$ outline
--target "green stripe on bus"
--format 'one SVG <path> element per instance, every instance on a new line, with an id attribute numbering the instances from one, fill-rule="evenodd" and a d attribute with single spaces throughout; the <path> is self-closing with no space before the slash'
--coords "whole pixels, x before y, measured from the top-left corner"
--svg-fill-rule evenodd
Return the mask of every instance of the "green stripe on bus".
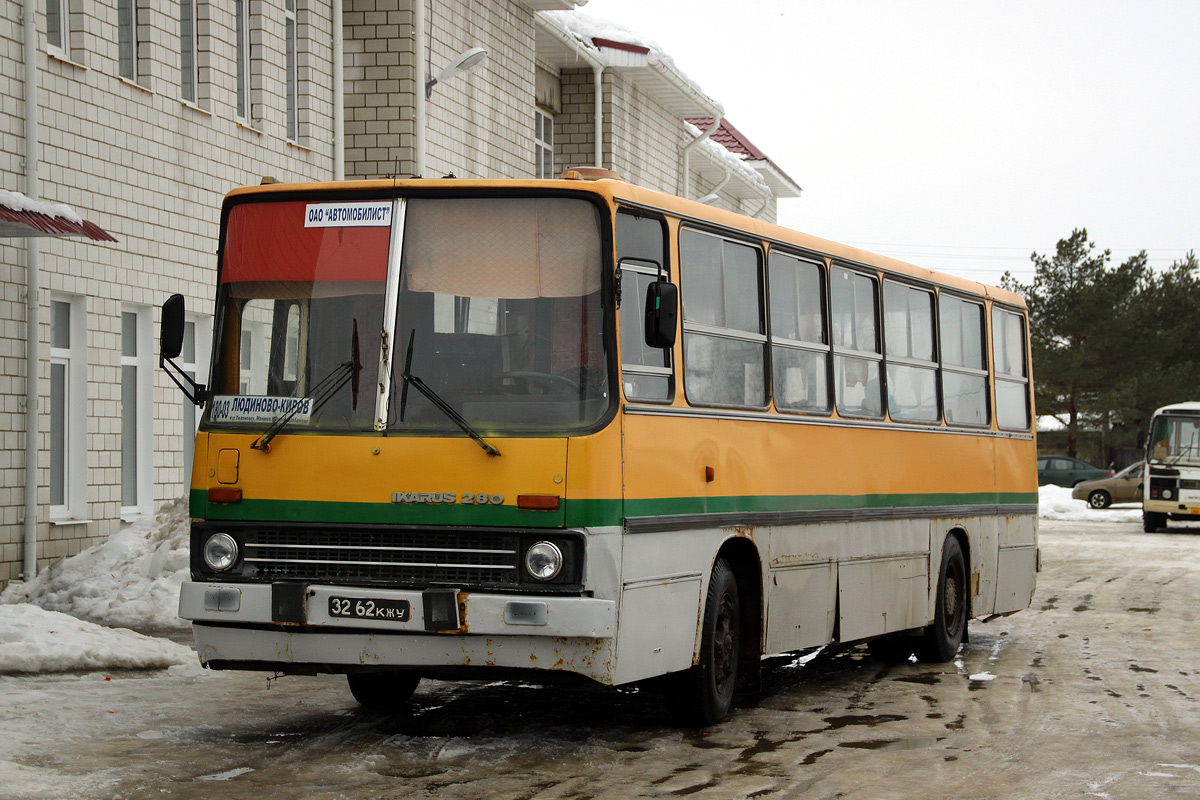
<path id="1" fill-rule="evenodd" d="M 205 489 L 190 492 L 190 510 L 192 517 L 213 520 L 244 520 L 365 524 L 485 526 L 494 527 L 593 527 L 621 525 L 624 518 L 667 517 L 685 515 L 796 511 L 819 511 L 937 506 L 1036 505 L 1038 493 L 934 493 L 849 496 L 835 495 L 764 496 L 631 499 L 624 502 L 615 499 L 567 500 L 562 513 L 522 510 L 512 506 L 477 506 L 461 504 L 409 504 L 247 499 L 235 504 L 209 504 Z"/>

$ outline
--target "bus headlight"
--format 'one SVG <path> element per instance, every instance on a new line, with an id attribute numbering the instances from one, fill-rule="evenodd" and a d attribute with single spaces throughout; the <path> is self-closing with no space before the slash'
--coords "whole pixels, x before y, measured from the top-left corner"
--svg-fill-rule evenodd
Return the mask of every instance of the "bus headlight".
<path id="1" fill-rule="evenodd" d="M 1169 489 L 1163 489 L 1161 495 L 1164 500 L 1171 500 L 1173 496 L 1172 490 L 1168 488 Z"/>
<path id="2" fill-rule="evenodd" d="M 526 569 L 531 576 L 539 580 L 548 581 L 553 579 L 561 572 L 564 561 L 562 551 L 554 543 L 542 541 L 531 545 L 526 552 L 525 559 Z"/>
<path id="3" fill-rule="evenodd" d="M 216 533 L 208 538 L 203 545 L 202 554 L 204 563 L 212 570 L 216 572 L 225 572 L 232 568 L 238 560 L 238 547 L 236 541 L 229 535 L 225 533 Z"/>

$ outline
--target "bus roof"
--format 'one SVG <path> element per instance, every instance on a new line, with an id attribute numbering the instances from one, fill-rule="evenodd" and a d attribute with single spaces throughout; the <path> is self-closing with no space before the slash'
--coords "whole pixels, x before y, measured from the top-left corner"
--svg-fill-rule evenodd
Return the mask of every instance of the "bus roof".
<path id="1" fill-rule="evenodd" d="M 1179 412 L 1200 415 L 1200 401 L 1188 401 L 1169 405 L 1160 408 L 1155 411 L 1155 417 L 1164 413 L 1174 413 Z"/>
<path id="2" fill-rule="evenodd" d="M 729 211 L 611 178 L 593 180 L 569 179 L 438 179 L 381 179 L 329 182 L 279 183 L 264 179 L 264 184 L 235 188 L 226 195 L 226 201 L 258 194 L 294 193 L 303 194 L 338 192 L 383 191 L 391 189 L 448 190 L 459 192 L 465 189 L 554 189 L 593 192 L 616 202 L 622 201 L 749 233 L 759 237 L 831 257 L 836 260 L 878 268 L 1022 308 L 1027 304 L 1022 296 L 1004 289 L 922 267 Z"/>

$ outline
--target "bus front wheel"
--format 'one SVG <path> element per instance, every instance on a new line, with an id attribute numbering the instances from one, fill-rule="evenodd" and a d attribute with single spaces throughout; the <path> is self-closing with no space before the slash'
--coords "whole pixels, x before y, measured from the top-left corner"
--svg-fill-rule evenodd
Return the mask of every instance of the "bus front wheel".
<path id="1" fill-rule="evenodd" d="M 1163 513 L 1149 512 L 1143 511 L 1143 528 L 1145 533 L 1156 533 L 1160 529 L 1166 526 L 1167 522 L 1167 515 Z"/>
<path id="2" fill-rule="evenodd" d="M 357 702 L 368 709 L 379 711 L 394 711 L 405 706 L 419 684 L 421 677 L 419 673 L 408 671 L 373 671 L 369 672 L 350 673 L 346 675 L 350 691 Z"/>
<path id="3" fill-rule="evenodd" d="M 705 602 L 699 662 L 688 670 L 675 676 L 668 690 L 668 700 L 672 714 L 677 720 L 686 724 L 704 726 L 713 724 L 723 719 L 730 709 L 738 676 L 742 632 L 740 599 L 737 582 L 730 563 L 722 557 L 714 566 Z"/>
<path id="4" fill-rule="evenodd" d="M 967 573 L 965 559 L 958 539 L 952 535 L 946 537 L 943 549 L 938 581 L 934 623 L 924 630 L 924 636 L 915 641 L 916 654 L 920 660 L 928 662 L 946 662 L 951 660 L 957 652 L 965 637 L 968 616 Z"/>

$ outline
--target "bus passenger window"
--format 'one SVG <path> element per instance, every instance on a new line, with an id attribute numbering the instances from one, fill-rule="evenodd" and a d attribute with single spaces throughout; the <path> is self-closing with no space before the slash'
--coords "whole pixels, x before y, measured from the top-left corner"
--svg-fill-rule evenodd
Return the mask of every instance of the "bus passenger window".
<path id="1" fill-rule="evenodd" d="M 1016 430 L 1029 430 L 1030 418 L 1028 396 L 1028 374 L 1026 366 L 1025 325 L 1022 315 L 993 306 L 992 315 L 993 358 L 995 377 L 996 407 L 997 424 L 1003 429 Z"/>
<path id="2" fill-rule="evenodd" d="M 669 402 L 673 395 L 673 372 L 670 348 L 657 348 L 646 345 L 644 334 L 646 287 L 661 274 L 669 278 L 669 266 L 667 262 L 665 227 L 661 220 L 622 211 L 616 216 L 616 245 L 621 273 L 622 299 L 619 311 L 622 383 L 627 400 L 649 402 Z"/>
<path id="3" fill-rule="evenodd" d="M 877 300 L 875 278 L 839 267 L 832 271 L 831 302 L 831 316 L 833 336 L 835 402 L 839 414 L 852 417 L 883 417 L 880 366 L 881 359 L 876 318 Z"/>
<path id="4" fill-rule="evenodd" d="M 781 410 L 825 413 L 830 410 L 828 387 L 828 346 L 824 314 L 824 275 L 820 265 L 775 251 L 769 256 L 773 390 L 776 407 Z"/>
<path id="5" fill-rule="evenodd" d="M 680 237 L 680 259 L 683 287 L 685 387 L 689 401 L 693 404 L 762 407 L 767 403 L 765 380 L 765 335 L 763 322 L 761 252 L 758 248 L 692 230 L 683 230 Z"/>
<path id="6" fill-rule="evenodd" d="M 943 404 L 946 423 L 953 425 L 986 426 L 990 421 L 988 402 L 986 364 L 984 358 L 984 317 L 982 304 L 961 299 L 943 292 L 939 298 L 939 315 L 942 371 L 941 375 Z"/>
<path id="7" fill-rule="evenodd" d="M 933 339 L 933 292 L 887 280 L 884 284 L 884 304 L 885 340 L 888 362 L 887 366 L 888 408 L 892 419 L 905 421 L 936 422 L 940 419 L 937 394 L 936 369 Z"/>

